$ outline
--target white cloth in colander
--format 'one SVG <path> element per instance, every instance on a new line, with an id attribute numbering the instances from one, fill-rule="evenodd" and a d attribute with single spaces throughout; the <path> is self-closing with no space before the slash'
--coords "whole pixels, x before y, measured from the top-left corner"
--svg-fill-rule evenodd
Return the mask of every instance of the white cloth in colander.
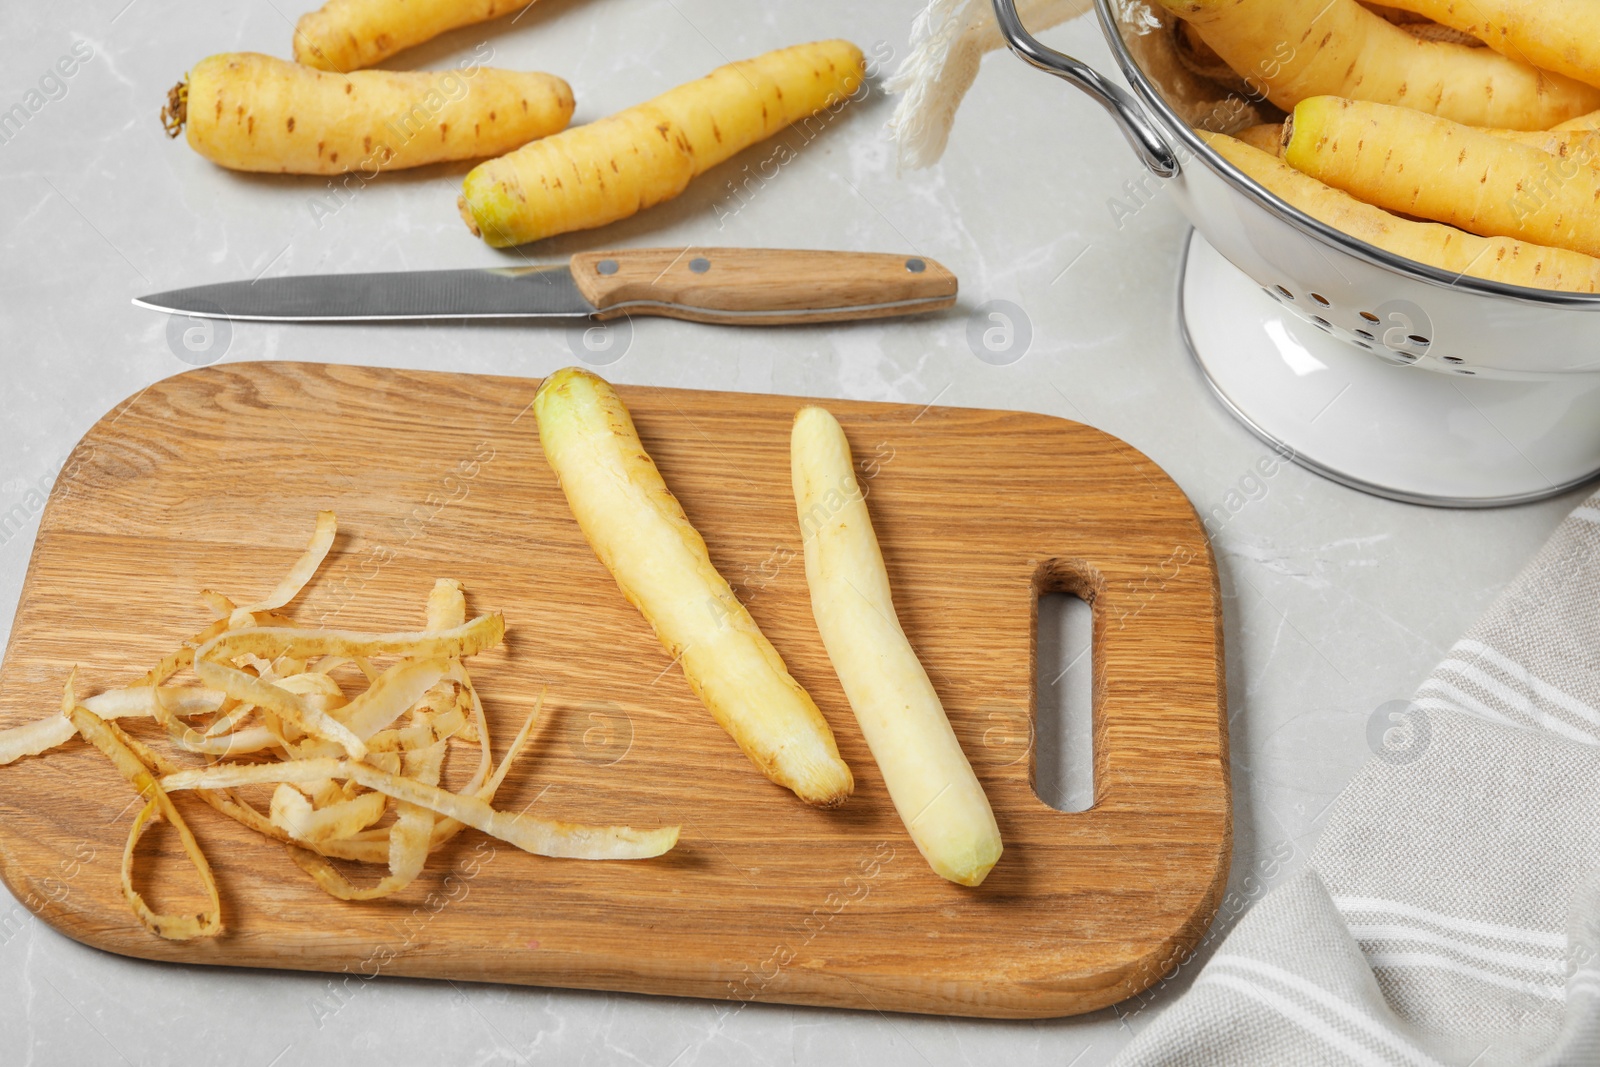
<path id="1" fill-rule="evenodd" d="M 942 156 L 958 106 L 975 79 L 983 55 L 1004 45 L 990 0 L 932 0 L 912 26 L 911 54 L 886 84 L 889 91 L 902 96 L 889 126 L 897 146 L 899 165 L 911 170 L 929 166 Z M 1017 0 L 1018 13 L 1029 30 L 1037 32 L 1082 14 L 1092 8 L 1092 0 Z"/>
<path id="2" fill-rule="evenodd" d="M 913 22 L 910 54 L 887 83 L 887 90 L 902 97 L 889 124 L 901 169 L 918 169 L 932 165 L 942 156 L 960 103 L 975 80 L 983 56 L 1004 46 L 990 0 L 932 0 Z M 1094 0 L 1016 0 L 1019 17 L 1030 31 L 1037 33 L 1091 11 Z M 1398 10 L 1380 8 L 1378 12 L 1420 38 L 1475 45 L 1481 43 L 1467 35 Z M 1113 8 L 1124 22 L 1145 29 L 1155 29 L 1163 16 L 1141 0 L 1113 0 Z M 1183 114 L 1183 101 L 1174 102 Z"/>

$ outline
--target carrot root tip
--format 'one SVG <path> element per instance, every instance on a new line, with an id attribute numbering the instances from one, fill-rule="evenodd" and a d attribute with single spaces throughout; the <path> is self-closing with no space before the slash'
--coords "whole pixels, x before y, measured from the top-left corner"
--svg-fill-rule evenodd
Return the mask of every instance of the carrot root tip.
<path id="1" fill-rule="evenodd" d="M 169 90 L 166 103 L 160 113 L 161 122 L 169 138 L 177 138 L 183 129 L 187 119 L 187 109 L 189 85 L 187 78 L 175 85 Z"/>

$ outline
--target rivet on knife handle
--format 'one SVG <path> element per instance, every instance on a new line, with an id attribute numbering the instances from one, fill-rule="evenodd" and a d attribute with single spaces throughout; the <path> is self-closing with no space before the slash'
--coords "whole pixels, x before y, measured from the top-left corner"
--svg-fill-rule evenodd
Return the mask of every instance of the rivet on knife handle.
<path id="1" fill-rule="evenodd" d="M 842 321 L 914 314 L 952 306 L 957 294 L 957 278 L 936 261 L 913 255 L 770 249 L 708 248 L 620 249 L 575 254 L 569 266 L 579 291 L 597 310 L 597 318 L 649 314 L 701 322 L 755 325 Z"/>

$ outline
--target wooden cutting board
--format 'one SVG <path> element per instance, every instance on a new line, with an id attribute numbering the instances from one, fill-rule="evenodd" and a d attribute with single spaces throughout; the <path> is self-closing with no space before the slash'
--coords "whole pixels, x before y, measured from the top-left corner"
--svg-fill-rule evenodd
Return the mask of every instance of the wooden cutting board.
<path id="1" fill-rule="evenodd" d="M 681 846 L 659 861 L 598 863 L 533 857 L 468 830 L 399 898 L 347 904 L 325 896 L 273 845 L 186 796 L 178 800 L 218 873 L 227 931 L 215 940 L 175 944 L 143 933 L 121 899 L 117 874 L 135 796 L 103 757 L 80 742 L 0 769 L 0 861 L 10 891 L 63 934 L 116 953 L 181 962 L 421 976 L 994 1017 L 1048 1017 L 1099 1009 L 1149 986 L 1196 944 L 1220 903 L 1232 843 L 1219 601 L 1213 555 L 1192 506 L 1158 467 L 1121 441 L 1086 426 L 1038 414 L 827 401 L 851 438 L 903 620 L 995 809 L 1006 852 L 981 889 L 964 889 L 933 876 L 902 828 L 825 654 L 811 617 L 789 475 L 788 438 L 798 398 L 624 387 L 643 440 L 726 576 L 828 718 L 858 784 L 839 811 L 815 811 L 761 777 L 714 722 L 585 543 L 541 454 L 530 409 L 537 380 L 304 364 L 247 363 L 197 370 L 160 382 L 107 414 L 77 446 L 45 509 L 0 677 L 0 728 L 49 715 L 74 663 L 82 695 L 129 682 L 211 618 L 195 597 L 206 586 L 243 598 L 262 596 L 304 547 L 316 509 L 336 509 L 341 531 L 332 556 L 295 611 L 311 623 L 371 630 L 416 629 L 435 577 L 461 579 L 472 611 L 504 610 L 509 639 L 471 664 L 501 746 L 545 691 L 543 723 L 496 805 L 585 821 L 683 825 Z M 1077 592 L 1094 605 L 1094 808 L 1070 815 L 1046 807 L 1031 790 L 1037 596 L 1053 589 Z M 139 884 L 158 906 L 200 899 L 170 830 L 146 837 Z"/>

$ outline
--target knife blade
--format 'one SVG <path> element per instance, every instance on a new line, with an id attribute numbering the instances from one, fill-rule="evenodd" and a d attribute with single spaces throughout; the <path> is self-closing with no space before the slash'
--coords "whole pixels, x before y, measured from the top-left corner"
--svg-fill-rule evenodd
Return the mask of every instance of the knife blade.
<path id="1" fill-rule="evenodd" d="M 625 315 L 656 315 L 700 322 L 756 325 L 842 321 L 914 314 L 950 307 L 959 288 L 955 275 L 933 260 L 914 255 L 797 250 L 690 247 L 587 252 L 574 255 L 567 264 L 504 268 L 292 276 L 208 284 L 137 297 L 136 306 L 195 317 L 290 322 L 362 322 L 395 320 L 585 318 L 603 320 Z"/>

